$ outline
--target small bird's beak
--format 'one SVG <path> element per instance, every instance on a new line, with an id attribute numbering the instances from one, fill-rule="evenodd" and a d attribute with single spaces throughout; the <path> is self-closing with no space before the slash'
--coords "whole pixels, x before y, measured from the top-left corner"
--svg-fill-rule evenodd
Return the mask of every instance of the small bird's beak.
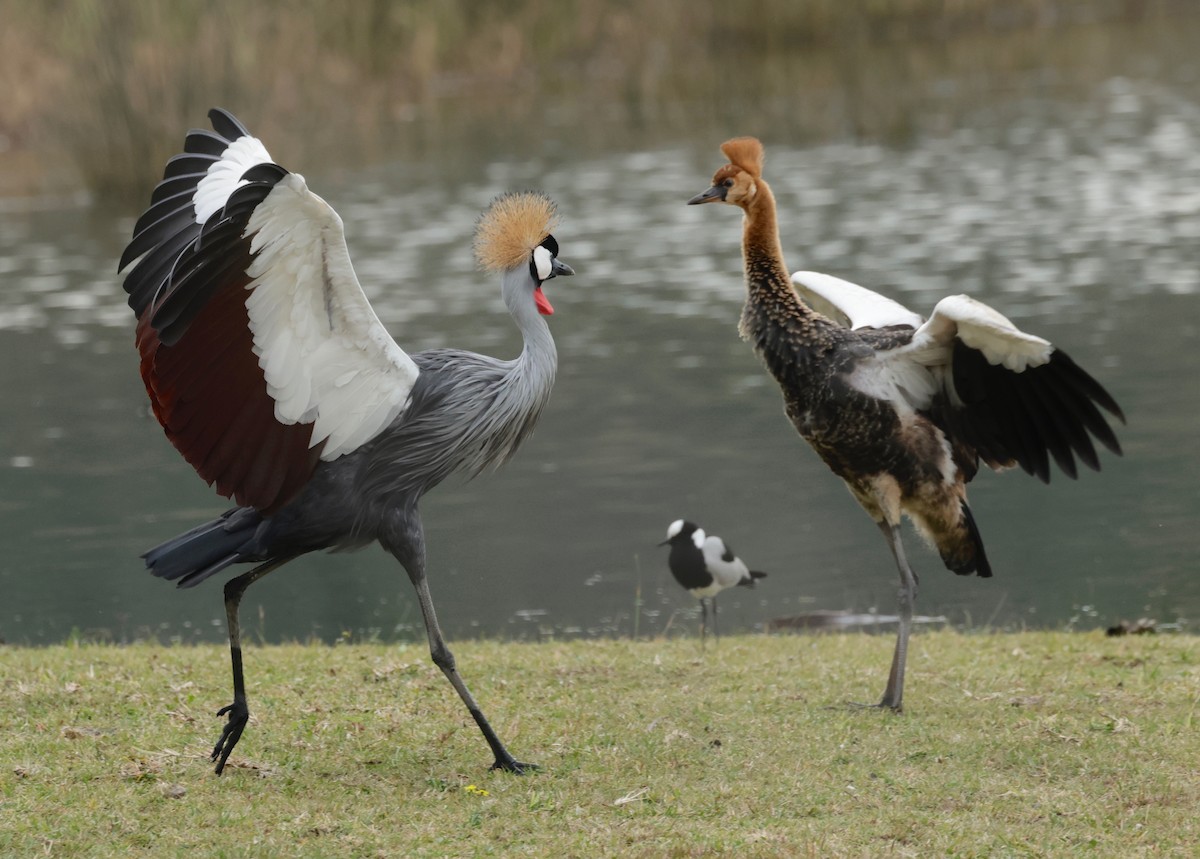
<path id="1" fill-rule="evenodd" d="M 574 270 L 568 265 L 555 258 L 552 263 L 552 268 L 550 277 L 561 276 L 570 276 L 575 274 Z"/>
<path id="2" fill-rule="evenodd" d="M 671 542 L 670 541 L 669 539 L 661 542 L 656 545 L 660 547 L 667 545 Z"/>
<path id="3" fill-rule="evenodd" d="M 727 189 L 722 186 L 714 186 L 686 201 L 688 205 L 694 205 L 715 202 L 724 202 L 726 197 Z"/>

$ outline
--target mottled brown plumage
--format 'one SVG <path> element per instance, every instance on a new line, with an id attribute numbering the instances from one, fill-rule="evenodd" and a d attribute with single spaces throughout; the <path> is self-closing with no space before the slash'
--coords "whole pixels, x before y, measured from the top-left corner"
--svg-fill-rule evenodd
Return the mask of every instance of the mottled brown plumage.
<path id="1" fill-rule="evenodd" d="M 960 295 L 941 302 L 929 322 L 860 287 L 813 273 L 805 273 L 827 290 L 833 313 L 837 296 L 873 322 L 846 327 L 805 304 L 795 290 L 782 254 L 774 196 L 762 177 L 763 149 L 756 139 L 742 137 L 720 147 L 730 162 L 715 172 L 711 187 L 689 203 L 726 202 L 744 211 L 742 245 L 747 293 L 739 328 L 782 389 L 787 417 L 869 514 L 886 537 L 901 576 L 900 629 L 888 685 L 880 706 L 901 710 L 906 652 L 917 580 L 905 558 L 899 534 L 900 519 L 906 514 L 955 574 L 993 575 L 966 498 L 966 483 L 975 475 L 980 458 L 997 469 L 1017 464 L 1048 481 L 1048 452 L 1069 476 L 1075 477 L 1073 453 L 1093 468 L 1100 468 L 1088 432 L 1116 453 L 1120 447 L 1095 404 L 1122 418 L 1119 408 L 1103 388 L 1046 341 L 1020 331 L 993 310 Z M 958 325 L 981 347 L 968 347 Z M 984 358 L 983 348 L 999 354 Z"/>
<path id="2" fill-rule="evenodd" d="M 899 520 L 901 508 L 906 508 L 923 533 L 934 541 L 951 570 L 991 575 L 982 546 L 964 514 L 965 478 L 946 486 L 935 464 L 941 457 L 940 435 L 931 422 L 915 419 L 903 426 L 892 405 L 848 387 L 843 380 L 857 362 L 869 354 L 868 348 L 911 336 L 912 331 L 854 333 L 805 305 L 794 291 L 782 252 L 773 193 L 761 176 L 763 157 L 761 144 L 753 138 L 740 138 L 727 142 L 721 150 L 732 161 L 714 175 L 713 187 L 728 187 L 725 200 L 740 206 L 745 213 L 742 247 L 748 292 L 739 327 L 782 389 L 787 417 L 833 471 L 847 483 L 851 491 L 877 523 Z"/>

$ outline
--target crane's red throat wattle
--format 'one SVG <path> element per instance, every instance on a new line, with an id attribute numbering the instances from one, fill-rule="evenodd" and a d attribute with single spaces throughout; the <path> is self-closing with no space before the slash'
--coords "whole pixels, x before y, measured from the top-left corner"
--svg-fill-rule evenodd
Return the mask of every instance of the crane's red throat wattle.
<path id="1" fill-rule="evenodd" d="M 544 294 L 540 285 L 534 290 L 534 296 L 537 309 L 543 315 L 553 315 L 554 309 Z"/>

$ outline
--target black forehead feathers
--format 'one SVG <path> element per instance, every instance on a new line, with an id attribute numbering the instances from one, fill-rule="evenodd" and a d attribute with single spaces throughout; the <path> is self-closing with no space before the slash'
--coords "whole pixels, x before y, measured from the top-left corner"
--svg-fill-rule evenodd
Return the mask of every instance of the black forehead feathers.
<path id="1" fill-rule="evenodd" d="M 553 257 L 557 257 L 559 250 L 559 245 L 551 233 L 540 244 L 540 246 L 545 247 L 550 252 Z"/>

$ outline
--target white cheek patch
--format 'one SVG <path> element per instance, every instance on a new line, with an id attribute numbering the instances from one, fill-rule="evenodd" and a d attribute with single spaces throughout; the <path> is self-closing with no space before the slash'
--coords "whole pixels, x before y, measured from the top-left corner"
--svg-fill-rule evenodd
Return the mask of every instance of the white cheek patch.
<path id="1" fill-rule="evenodd" d="M 533 250 L 533 257 L 535 268 L 539 281 L 543 281 L 550 277 L 552 270 L 552 255 L 548 249 L 539 245 Z"/>
<path id="2" fill-rule="evenodd" d="M 706 538 L 706 535 L 703 529 L 698 528 L 693 532 L 692 539 L 695 545 L 699 549 L 703 549 Z"/>

